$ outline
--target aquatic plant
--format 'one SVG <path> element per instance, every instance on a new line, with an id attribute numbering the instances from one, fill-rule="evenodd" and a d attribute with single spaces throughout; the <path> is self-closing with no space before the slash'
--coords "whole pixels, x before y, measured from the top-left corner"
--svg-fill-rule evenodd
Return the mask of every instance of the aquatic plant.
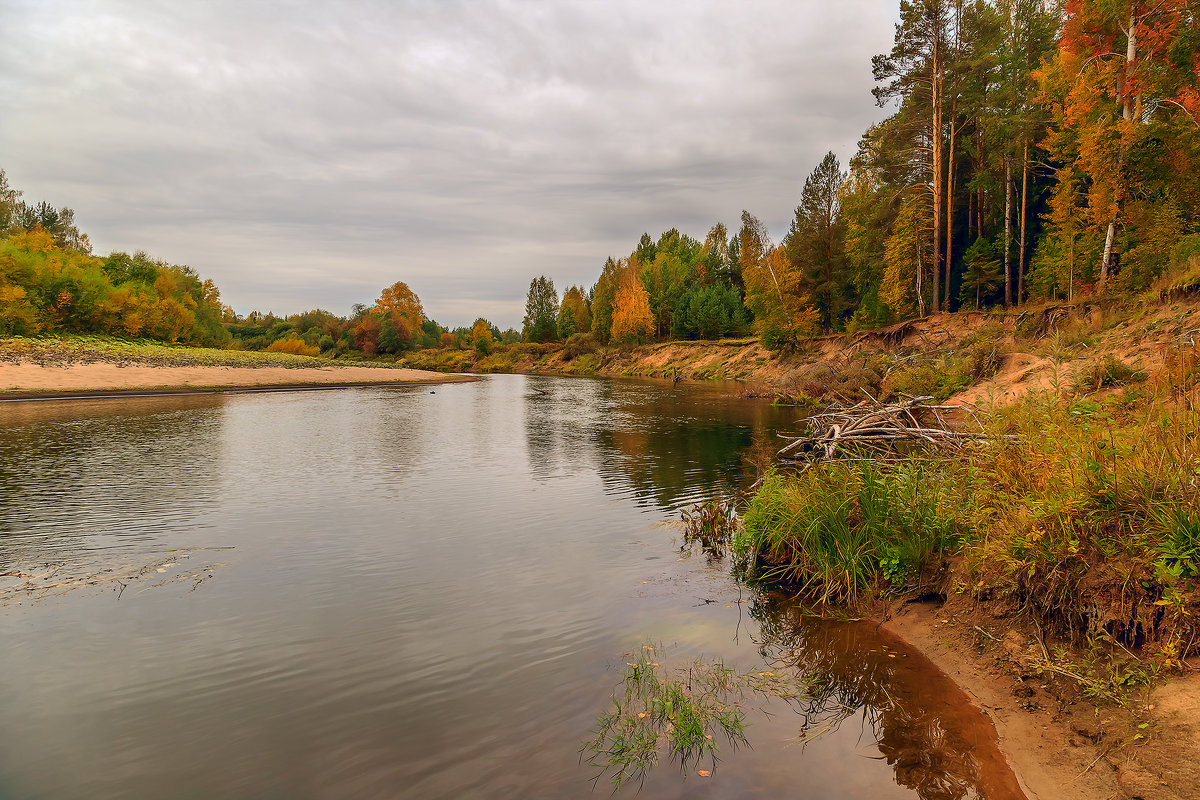
<path id="1" fill-rule="evenodd" d="M 648 770 L 657 765 L 663 751 L 685 771 L 707 761 L 710 769 L 700 771 L 707 776 L 718 762 L 718 736 L 733 747 L 745 744 L 745 710 L 738 705 L 744 690 L 755 686 L 754 677 L 772 677 L 765 673 L 755 676 L 737 674 L 720 660 L 708 661 L 699 658 L 673 673 L 659 662 L 661 647 L 644 644 L 635 661 L 627 662 L 622 682 L 613 695 L 611 708 L 599 715 L 592 738 L 582 744 L 581 752 L 598 771 L 595 782 L 607 774 L 614 789 L 631 780 L 642 782 Z"/>
<path id="2" fill-rule="evenodd" d="M 735 500 L 727 498 L 718 498 L 698 503 L 680 513 L 684 524 L 684 548 L 699 544 L 707 556 L 713 558 L 723 558 L 729 549 L 733 538 L 740 529 Z"/>

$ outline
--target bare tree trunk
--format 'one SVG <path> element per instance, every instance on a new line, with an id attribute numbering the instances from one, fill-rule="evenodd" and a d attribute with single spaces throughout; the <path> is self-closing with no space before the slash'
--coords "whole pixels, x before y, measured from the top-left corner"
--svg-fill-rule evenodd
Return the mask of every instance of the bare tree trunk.
<path id="1" fill-rule="evenodd" d="M 984 201 L 982 185 L 975 190 L 976 199 L 975 210 L 977 217 L 975 231 L 976 238 L 983 236 L 983 205 Z M 977 174 L 982 174 L 984 170 L 982 134 L 982 130 L 977 126 L 976 137 L 976 170 Z"/>
<path id="2" fill-rule="evenodd" d="M 934 46 L 934 67 L 932 101 L 933 109 L 931 133 L 933 214 L 932 312 L 937 313 L 939 309 L 939 275 L 941 240 L 942 199 L 942 128 L 940 74 L 940 41 L 935 37 Z"/>
<path id="3" fill-rule="evenodd" d="M 923 273 L 924 267 L 923 263 L 921 246 L 918 242 L 917 257 L 917 265 L 915 286 L 918 304 L 919 313 L 919 317 L 924 318 L 926 315 L 926 309 L 925 300 L 923 292 Z"/>
<path id="4" fill-rule="evenodd" d="M 946 218 L 945 235 L 944 288 L 944 309 L 950 312 L 951 275 L 953 260 L 953 234 L 955 171 L 955 153 L 957 126 L 957 107 L 959 96 L 956 83 L 952 82 L 951 90 L 952 94 L 948 147 L 946 157 L 946 169 L 945 214 Z M 961 43 L 961 30 L 962 0 L 956 0 L 954 7 L 954 35 L 952 55 L 957 59 Z"/>
<path id="5" fill-rule="evenodd" d="M 975 237 L 974 230 L 974 214 L 975 192 L 968 189 L 968 205 L 967 214 L 968 228 L 967 233 L 968 241 L 973 241 Z"/>
<path id="6" fill-rule="evenodd" d="M 1012 272 L 1010 262 L 1010 257 L 1012 234 L 1012 212 L 1013 196 L 1011 155 L 1005 155 L 1005 220 L 1003 261 L 1005 282 L 1005 295 L 1004 304 L 1006 308 L 1010 307 L 1012 295 Z"/>
<path id="7" fill-rule="evenodd" d="M 1131 12 L 1127 34 L 1127 47 L 1125 71 L 1126 79 L 1122 86 L 1124 96 L 1122 114 L 1125 122 L 1134 122 L 1133 99 L 1125 90 L 1129 82 L 1129 76 L 1137 56 L 1137 15 Z M 1112 264 L 1112 250 L 1115 237 L 1115 229 L 1120 212 L 1122 192 L 1118 186 L 1114 196 L 1112 215 L 1107 229 L 1100 274 L 1100 282 L 1102 286 L 1107 282 Z M 1126 155 L 1123 144 L 1119 155 L 1118 176 L 1119 181 L 1124 170 Z"/>
<path id="8" fill-rule="evenodd" d="M 955 112 L 957 108 L 952 108 L 947 159 L 945 253 L 944 304 L 946 311 L 950 310 L 951 275 L 952 255 L 952 232 L 954 214 L 953 209 L 953 196 L 955 185 L 954 153 L 955 149 L 956 125 Z M 953 106 L 957 106 L 957 97 Z"/>
<path id="9" fill-rule="evenodd" d="M 1026 230 L 1028 183 L 1029 151 L 1029 143 L 1027 139 L 1024 143 L 1022 171 L 1022 184 L 1019 231 L 1020 235 L 1017 290 L 1016 304 L 1021 305 L 1024 301 L 1024 281 L 1026 261 L 1026 249 L 1027 245 Z"/>

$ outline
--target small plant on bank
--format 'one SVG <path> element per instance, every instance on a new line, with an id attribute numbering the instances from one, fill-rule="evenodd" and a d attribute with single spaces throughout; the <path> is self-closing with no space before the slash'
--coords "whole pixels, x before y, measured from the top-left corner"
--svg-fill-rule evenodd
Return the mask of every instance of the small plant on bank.
<path id="1" fill-rule="evenodd" d="M 1143 381 L 1147 378 L 1145 373 L 1130 366 L 1111 355 L 1107 355 L 1102 358 L 1087 365 L 1080 371 L 1075 380 L 1075 391 L 1080 392 L 1098 391 L 1103 388 L 1122 386 L 1130 383 Z"/>

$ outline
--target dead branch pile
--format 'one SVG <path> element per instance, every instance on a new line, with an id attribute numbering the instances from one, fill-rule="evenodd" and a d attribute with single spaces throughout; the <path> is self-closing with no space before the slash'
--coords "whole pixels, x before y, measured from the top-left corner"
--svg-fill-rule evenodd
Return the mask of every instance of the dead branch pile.
<path id="1" fill-rule="evenodd" d="M 849 407 L 835 405 L 808 419 L 809 434 L 801 437 L 781 436 L 791 441 L 777 452 L 781 459 L 796 460 L 800 456 L 832 458 L 840 448 L 891 452 L 896 444 L 906 441 L 956 449 L 969 442 L 985 440 L 987 437 L 973 410 L 967 406 L 932 404 L 933 397 L 904 397 L 898 402 L 887 404 L 871 399 Z M 954 428 L 947 420 L 946 416 L 955 412 L 973 421 L 976 431 Z"/>

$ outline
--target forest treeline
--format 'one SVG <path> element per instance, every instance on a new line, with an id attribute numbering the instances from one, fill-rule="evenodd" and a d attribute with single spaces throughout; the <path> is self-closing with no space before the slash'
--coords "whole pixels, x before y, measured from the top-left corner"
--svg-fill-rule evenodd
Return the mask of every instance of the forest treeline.
<path id="1" fill-rule="evenodd" d="M 872 59 L 876 101 L 893 113 L 865 132 L 846 169 L 833 152 L 826 155 L 805 180 L 788 232 L 776 244 L 759 218 L 744 210 L 734 232 L 717 222 L 701 240 L 675 230 L 642 238 L 626 257 L 609 257 L 592 287 L 570 286 L 560 297 L 551 279 L 541 275 L 530 282 L 522 331 L 501 331 L 486 319 L 452 331 L 427 318 L 416 294 L 400 281 L 344 318 L 320 309 L 285 317 L 256 313 L 241 318 L 221 303 L 217 288 L 189 268 L 158 261 L 140 252 L 94 256 L 70 209 L 25 202 L 0 171 L 0 333 L 93 332 L 206 345 L 333 355 L 396 354 L 413 348 L 470 347 L 486 354 L 496 344 L 584 339 L 599 344 L 756 335 L 771 349 L 786 349 L 815 334 L 879 326 L 916 316 L 1096 293 L 1143 291 L 1168 271 L 1200 259 L 1200 0 L 902 0 L 892 49 Z"/>
<path id="2" fill-rule="evenodd" d="M 815 333 L 872 327 L 941 311 L 1018 305 L 1033 299 L 1073 299 L 1082 294 L 1143 291 L 1171 267 L 1183 267 L 1200 252 L 1200 1 L 1069 0 L 1065 3 L 1024 0 L 903 0 L 892 50 L 872 59 L 876 101 L 894 112 L 864 133 L 846 171 L 832 152 L 806 178 L 788 233 L 773 244 L 762 221 L 745 210 L 733 236 L 718 222 L 701 242 L 671 229 L 656 240 L 645 234 L 628 257 L 608 260 L 587 298 L 593 335 L 600 339 L 738 336 L 750 325 L 770 348 L 785 348 Z"/>
<path id="3" fill-rule="evenodd" d="M 402 281 L 385 288 L 372 305 L 358 304 L 348 318 L 318 309 L 283 317 L 255 311 L 243 317 L 221 302 L 220 293 L 212 280 L 202 280 L 193 268 L 157 260 L 142 252 L 115 252 L 103 257 L 93 254 L 89 238 L 76 227 L 72 208 L 56 208 L 46 201 L 26 203 L 21 192 L 10 185 L 4 171 L 0 169 L 0 335 L 30 336 L 61 333 L 98 334 L 204 346 L 331 356 L 393 354 L 414 348 L 463 345 L 481 338 L 480 328 L 449 330 L 426 318 L 419 298 Z M 483 322 L 494 341 L 517 341 L 521 335 L 513 330 L 504 333 Z"/>

